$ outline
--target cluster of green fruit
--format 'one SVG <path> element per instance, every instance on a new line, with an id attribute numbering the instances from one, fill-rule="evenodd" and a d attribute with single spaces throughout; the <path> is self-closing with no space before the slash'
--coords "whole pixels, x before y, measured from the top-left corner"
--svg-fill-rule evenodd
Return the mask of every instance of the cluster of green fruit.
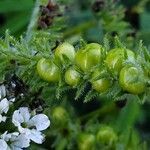
<path id="1" fill-rule="evenodd" d="M 142 66 L 139 62 L 141 62 L 142 58 L 143 57 L 139 56 L 132 51 L 128 49 L 124 48 L 116 48 L 106 51 L 104 47 L 97 43 L 93 43 L 87 44 L 83 47 L 76 51 L 74 46 L 66 42 L 57 47 L 54 52 L 54 56 L 50 59 L 42 58 L 38 61 L 37 66 L 37 71 L 40 77 L 44 80 L 48 82 L 59 82 L 60 78 L 64 80 L 66 84 L 70 85 L 72 87 L 77 87 L 84 78 L 88 76 L 87 80 L 91 83 L 92 89 L 100 93 L 106 92 L 115 84 L 113 83 L 117 81 L 122 90 L 131 94 L 137 95 L 143 93 L 147 87 L 147 83 L 149 79 L 149 70 L 144 70 Z M 66 68 L 63 66 L 67 66 Z M 63 72 L 62 70 L 63 67 Z"/>
<path id="2" fill-rule="evenodd" d="M 95 134 L 97 135 L 95 135 L 91 133 L 82 133 L 79 135 L 78 142 L 78 146 L 79 150 L 94 150 L 96 145 L 98 144 L 98 145 L 100 144 L 110 148 L 110 149 L 114 149 L 115 147 L 116 141 L 117 143 L 118 138 L 117 134 L 115 132 L 112 127 L 106 125 L 102 125 L 99 129 L 97 133 Z"/>
<path id="3" fill-rule="evenodd" d="M 111 148 L 115 148 L 115 146 L 118 141 L 118 136 L 117 134 L 112 127 L 104 124 L 98 127 L 96 133 L 86 132 L 88 131 L 83 131 L 78 133 L 77 136 L 76 142 L 79 150 L 93 150 L 96 148 L 96 144 L 98 146 L 105 146 Z M 67 113 L 66 109 L 61 106 L 58 106 L 53 109 L 51 115 L 52 113 L 52 119 L 55 125 L 59 127 L 61 123 L 61 127 L 67 127 L 67 122 L 69 121 L 68 117 L 69 119 L 68 111 Z"/>

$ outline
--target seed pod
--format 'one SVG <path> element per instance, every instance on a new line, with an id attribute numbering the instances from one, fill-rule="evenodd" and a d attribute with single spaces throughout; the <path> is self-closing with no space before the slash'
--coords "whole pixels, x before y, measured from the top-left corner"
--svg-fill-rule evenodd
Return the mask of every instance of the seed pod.
<path id="1" fill-rule="evenodd" d="M 78 85 L 79 82 L 81 77 L 80 78 L 80 73 L 78 72 L 74 69 L 72 68 L 70 68 L 66 71 L 65 76 L 65 82 L 69 85 L 74 87 Z"/>
<path id="2" fill-rule="evenodd" d="M 95 140 L 95 136 L 93 134 L 87 133 L 82 133 L 79 135 L 78 142 L 78 146 L 79 150 L 94 150 Z"/>
<path id="3" fill-rule="evenodd" d="M 139 68 L 138 68 L 131 66 L 126 66 L 123 68 L 122 69 L 119 76 L 119 83 L 120 85 L 123 89 L 124 90 L 130 93 L 135 94 L 140 94 L 144 92 L 145 90 L 146 85 L 143 71 Z"/>
<path id="4" fill-rule="evenodd" d="M 116 48 L 111 50 L 110 50 L 107 55 L 106 58 L 105 62 L 107 66 L 114 74 L 118 75 L 123 66 L 123 64 L 125 61 L 127 59 L 129 62 L 135 62 L 135 54 L 130 50 L 126 49 L 126 50 L 120 48 Z M 125 56 L 125 52 L 123 51 L 126 51 L 127 57 L 127 58 Z"/>
<path id="5" fill-rule="evenodd" d="M 37 71 L 40 77 L 44 80 L 50 82 L 58 82 L 60 78 L 60 71 L 58 67 L 50 60 L 43 58 L 42 58 L 38 61 L 37 66 Z"/>
<path id="6" fill-rule="evenodd" d="M 57 106 L 59 107 L 55 107 L 52 111 L 52 119 L 54 123 L 54 124 L 58 125 L 62 125 L 63 126 L 64 124 L 65 126 L 68 121 L 69 116 L 66 110 L 66 109 L 61 106 Z"/>
<path id="7" fill-rule="evenodd" d="M 105 125 L 101 127 L 100 128 L 97 134 L 97 141 L 102 144 L 111 146 L 112 145 L 117 141 L 118 137 L 113 129 L 114 128 L 112 128 L 108 126 Z"/>
<path id="8" fill-rule="evenodd" d="M 102 61 L 103 56 L 102 52 L 103 54 L 103 50 L 102 46 L 97 43 L 89 43 L 91 44 L 87 44 L 84 49 L 82 49 L 78 51 L 77 51 L 75 59 L 76 63 L 79 68 L 85 72 L 90 71 L 92 68 L 93 67 L 101 63 Z"/>
<path id="9" fill-rule="evenodd" d="M 66 58 L 72 62 L 74 61 L 75 57 L 75 50 L 73 46 L 73 45 L 70 44 L 66 42 L 58 46 L 55 50 L 55 56 L 56 60 L 60 63 L 65 63 L 65 58 Z"/>

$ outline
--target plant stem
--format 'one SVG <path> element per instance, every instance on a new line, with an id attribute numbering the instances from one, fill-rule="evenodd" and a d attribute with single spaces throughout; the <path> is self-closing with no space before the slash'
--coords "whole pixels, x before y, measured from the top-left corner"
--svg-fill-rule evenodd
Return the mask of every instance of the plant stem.
<path id="1" fill-rule="evenodd" d="M 40 0 L 36 0 L 34 9 L 33 10 L 31 17 L 30 22 L 27 29 L 26 36 L 27 41 L 31 41 L 30 40 L 37 25 L 37 23 L 39 15 L 40 3 L 41 5 Z"/>

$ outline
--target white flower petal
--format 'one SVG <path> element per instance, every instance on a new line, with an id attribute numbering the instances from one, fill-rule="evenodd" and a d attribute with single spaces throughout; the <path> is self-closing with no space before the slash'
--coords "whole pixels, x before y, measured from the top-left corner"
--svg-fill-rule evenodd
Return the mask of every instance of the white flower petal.
<path id="1" fill-rule="evenodd" d="M 24 134 L 29 135 L 30 133 L 30 129 L 26 128 L 21 127 L 23 126 L 18 126 L 18 131 L 22 134 Z"/>
<path id="2" fill-rule="evenodd" d="M 8 131 L 6 131 L 4 134 L 1 135 L 1 139 L 5 140 L 6 142 L 15 140 L 19 136 L 19 133 L 18 132 L 8 133 Z M 8 134 L 7 133 L 8 133 Z"/>
<path id="3" fill-rule="evenodd" d="M 5 116 L 2 117 L 2 122 L 6 122 L 7 117 Z"/>
<path id="4" fill-rule="evenodd" d="M 11 103 L 15 102 L 16 99 L 15 98 L 11 98 L 10 100 L 9 98 L 9 102 L 13 102 Z"/>
<path id="5" fill-rule="evenodd" d="M 22 116 L 24 120 L 24 122 L 28 122 L 30 118 L 30 115 L 28 107 L 23 107 L 19 108 L 20 113 Z"/>
<path id="6" fill-rule="evenodd" d="M 43 136 L 42 133 L 38 131 L 33 129 L 32 131 L 31 129 L 30 135 L 27 136 L 33 141 L 38 144 L 42 144 L 45 138 L 44 134 Z"/>
<path id="7" fill-rule="evenodd" d="M 3 122 L 5 122 L 7 118 L 6 116 L 2 116 L 0 113 L 0 123 Z"/>
<path id="8" fill-rule="evenodd" d="M 8 146 L 6 142 L 4 140 L 0 139 L 0 150 L 7 150 Z"/>
<path id="9" fill-rule="evenodd" d="M 50 121 L 48 117 L 44 114 L 39 114 L 30 119 L 30 122 L 29 120 L 28 124 L 30 127 L 35 126 L 38 131 L 41 131 L 47 129 L 50 125 Z"/>
<path id="10" fill-rule="evenodd" d="M 6 96 L 6 87 L 3 85 L 1 85 L 0 88 L 0 99 Z"/>
<path id="11" fill-rule="evenodd" d="M 22 148 L 18 148 L 18 147 L 12 145 L 11 148 L 11 150 L 22 150 Z"/>
<path id="12" fill-rule="evenodd" d="M 6 141 L 10 141 L 8 140 L 12 137 L 8 134 L 7 135 L 8 131 L 6 131 L 1 135 L 1 139 L 5 140 Z"/>
<path id="13" fill-rule="evenodd" d="M 0 124 L 3 120 L 3 117 L 0 113 Z"/>
<path id="14" fill-rule="evenodd" d="M 13 142 L 12 141 L 11 147 L 22 148 L 26 148 L 30 146 L 30 139 L 26 136 L 24 135 L 26 134 L 21 134 L 17 137 L 16 138 Z"/>
<path id="15" fill-rule="evenodd" d="M 19 108 L 19 110 L 16 110 L 13 115 L 12 119 L 12 123 L 13 122 L 15 126 L 20 126 L 20 124 L 24 122 L 27 123 L 28 122 L 30 118 L 30 114 L 28 108 L 26 107 L 23 107 Z"/>
<path id="16" fill-rule="evenodd" d="M 17 136 L 18 138 L 19 134 L 18 132 L 14 132 L 6 135 L 9 136 L 10 136 L 10 140 L 13 141 L 16 139 Z"/>
<path id="17" fill-rule="evenodd" d="M 20 124 L 24 122 L 24 120 L 22 116 L 23 115 L 21 115 L 19 110 L 15 110 L 17 111 L 14 111 L 12 118 L 12 123 L 16 126 L 20 126 Z"/>
<path id="18" fill-rule="evenodd" d="M 1 99 L 0 106 L 0 113 L 4 113 L 2 112 L 6 113 L 7 113 L 7 112 L 9 109 L 9 102 L 5 97 L 2 101 Z"/>

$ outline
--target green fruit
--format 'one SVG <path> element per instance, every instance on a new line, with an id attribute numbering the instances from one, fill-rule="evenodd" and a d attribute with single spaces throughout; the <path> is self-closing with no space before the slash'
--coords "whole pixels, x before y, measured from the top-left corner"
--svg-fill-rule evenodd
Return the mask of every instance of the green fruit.
<path id="1" fill-rule="evenodd" d="M 107 55 L 106 58 L 105 62 L 108 68 L 114 73 L 118 75 L 118 74 L 123 66 L 123 64 L 125 61 L 126 60 L 125 55 L 124 49 L 119 48 L 115 48 L 115 49 L 110 50 Z M 135 54 L 130 50 L 126 49 L 127 58 L 129 62 L 135 62 Z"/>
<path id="2" fill-rule="evenodd" d="M 65 57 L 69 59 L 70 61 L 74 61 L 75 57 L 75 51 L 74 47 L 70 44 L 66 42 L 58 46 L 55 50 L 55 54 L 56 60 L 62 63 L 66 62 L 65 61 Z"/>
<path id="3" fill-rule="evenodd" d="M 105 78 L 103 74 L 105 73 L 105 70 L 96 69 L 93 73 L 92 76 L 92 82 L 91 80 L 92 87 L 93 89 L 100 93 L 106 92 L 110 87 L 111 86 L 111 82 L 110 79 Z M 103 77 L 100 77 L 101 76 Z"/>
<path id="4" fill-rule="evenodd" d="M 96 43 L 90 43 L 92 44 L 87 44 L 84 49 L 79 50 L 76 54 L 75 60 L 78 67 L 85 72 L 90 70 L 93 67 L 101 63 L 102 59 L 102 53 L 103 49 L 102 46 Z"/>
<path id="5" fill-rule="evenodd" d="M 102 144 L 106 145 L 110 145 L 108 146 L 112 145 L 117 141 L 118 137 L 114 131 L 113 128 L 112 128 L 108 126 L 104 126 L 100 127 L 100 128 L 97 134 L 97 141 Z"/>
<path id="6" fill-rule="evenodd" d="M 55 107 L 52 111 L 52 119 L 55 125 L 65 125 L 67 122 L 69 117 L 67 111 L 61 106 L 57 106 L 59 107 Z"/>
<path id="7" fill-rule="evenodd" d="M 50 82 L 58 82 L 60 78 L 60 72 L 58 67 L 50 60 L 43 58 L 42 58 L 38 61 L 37 66 L 37 71 L 40 77 L 44 80 Z"/>
<path id="8" fill-rule="evenodd" d="M 109 80 L 104 78 L 97 80 L 92 82 L 92 88 L 98 92 L 101 93 L 105 92 L 109 89 L 111 84 Z"/>
<path id="9" fill-rule="evenodd" d="M 120 85 L 123 89 L 124 90 L 130 93 L 135 94 L 140 94 L 144 92 L 145 90 L 146 82 L 145 84 L 144 74 L 142 70 L 138 68 L 130 66 L 129 68 L 129 66 L 125 66 L 121 71 L 120 73 L 119 80 Z"/>
<path id="10" fill-rule="evenodd" d="M 92 134 L 87 133 L 83 133 L 79 135 L 78 142 L 78 149 L 81 150 L 94 150 L 95 140 L 95 136 Z"/>
<path id="11" fill-rule="evenodd" d="M 65 74 L 65 81 L 68 85 L 73 86 L 77 86 L 77 84 L 78 84 L 80 80 L 80 76 L 79 71 L 78 73 L 75 69 L 71 68 L 67 70 Z"/>

